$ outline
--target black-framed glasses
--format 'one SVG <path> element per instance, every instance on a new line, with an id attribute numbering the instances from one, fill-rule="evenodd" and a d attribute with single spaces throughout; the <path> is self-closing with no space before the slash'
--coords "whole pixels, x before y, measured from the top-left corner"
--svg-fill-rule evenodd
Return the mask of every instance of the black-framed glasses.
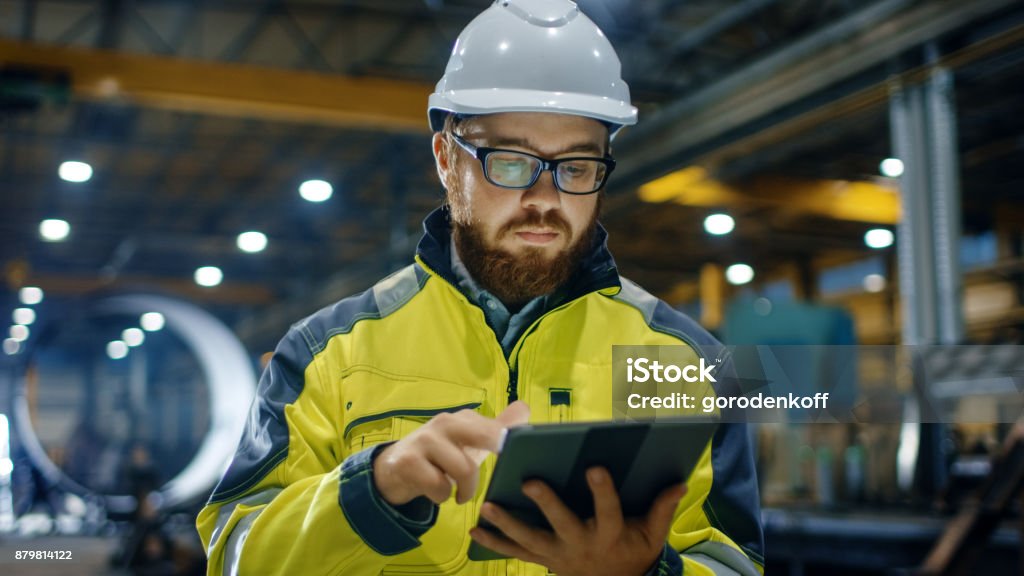
<path id="1" fill-rule="evenodd" d="M 456 134 L 451 134 L 458 145 L 480 161 L 484 175 L 488 182 L 500 187 L 512 189 L 526 189 L 534 185 L 543 171 L 552 171 L 555 187 L 560 191 L 568 194 L 581 195 L 593 194 L 603 187 L 615 166 L 615 160 L 609 156 L 601 157 L 570 157 L 555 159 L 547 159 L 523 152 L 511 150 L 475 146 Z"/>

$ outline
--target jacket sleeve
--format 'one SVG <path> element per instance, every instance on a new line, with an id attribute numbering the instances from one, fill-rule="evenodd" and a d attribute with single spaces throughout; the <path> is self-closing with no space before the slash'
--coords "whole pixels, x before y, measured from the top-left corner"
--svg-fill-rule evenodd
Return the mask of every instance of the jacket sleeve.
<path id="1" fill-rule="evenodd" d="M 764 548 L 758 484 L 748 428 L 738 413 L 724 417 L 709 446 L 690 479 L 687 493 L 681 502 L 664 551 L 652 574 L 716 576 L 724 575 L 759 576 L 764 572 Z M 724 371 L 735 378 L 735 372 L 730 362 Z M 723 386 L 722 393 L 736 393 L 735 389 Z"/>
<path id="2" fill-rule="evenodd" d="M 694 526 L 694 522 L 683 518 L 684 514 L 678 513 L 669 537 L 658 560 L 644 576 L 762 576 L 764 562 L 761 544 L 761 527 L 755 516 L 760 513 L 756 501 L 751 502 L 740 494 L 721 494 L 721 489 L 714 499 L 709 496 L 703 507 L 708 523 L 703 526 Z M 727 527 L 722 525 L 723 516 L 733 526 Z M 713 500 L 718 501 L 718 509 L 707 503 Z M 753 510 L 742 507 L 754 505 Z M 733 430 L 727 430 L 725 435 L 732 434 Z M 739 538 L 746 535 L 746 543 Z"/>
<path id="3" fill-rule="evenodd" d="M 294 326 L 280 343 L 261 378 L 244 433 L 233 460 L 196 522 L 208 558 L 208 575 L 262 574 L 271 575 L 299 574 L 378 573 L 391 556 L 414 548 L 436 519 L 436 507 L 404 507 L 400 513 L 386 504 L 376 490 L 372 475 L 372 460 L 380 445 L 344 458 L 340 424 L 340 392 L 324 385 L 311 351 L 312 336 L 302 324 Z"/>

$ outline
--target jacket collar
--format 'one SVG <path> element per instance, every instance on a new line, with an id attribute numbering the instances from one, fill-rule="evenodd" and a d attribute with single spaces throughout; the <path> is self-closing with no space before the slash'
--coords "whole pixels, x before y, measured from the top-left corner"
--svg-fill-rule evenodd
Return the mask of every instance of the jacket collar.
<path id="1" fill-rule="evenodd" d="M 596 227 L 591 249 L 576 272 L 569 280 L 566 286 L 567 301 L 578 298 L 588 293 L 609 288 L 621 288 L 616 264 L 607 246 L 607 231 L 599 222 Z M 446 205 L 432 211 L 423 222 L 424 234 L 417 247 L 417 255 L 428 267 L 454 286 L 458 286 L 458 280 L 451 267 L 451 241 L 450 212 Z"/>

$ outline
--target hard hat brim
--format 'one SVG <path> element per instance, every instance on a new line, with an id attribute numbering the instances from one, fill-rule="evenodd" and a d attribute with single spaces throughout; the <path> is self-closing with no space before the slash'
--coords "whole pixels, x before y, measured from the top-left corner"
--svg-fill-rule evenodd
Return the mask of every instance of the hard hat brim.
<path id="1" fill-rule="evenodd" d="M 431 129 L 436 132 L 442 130 L 445 116 L 449 113 L 475 115 L 508 112 L 541 112 L 577 115 L 592 118 L 618 127 L 635 124 L 637 120 L 637 109 L 629 103 L 611 98 L 566 92 L 554 92 L 503 88 L 497 89 L 463 90 L 431 94 L 428 105 Z"/>

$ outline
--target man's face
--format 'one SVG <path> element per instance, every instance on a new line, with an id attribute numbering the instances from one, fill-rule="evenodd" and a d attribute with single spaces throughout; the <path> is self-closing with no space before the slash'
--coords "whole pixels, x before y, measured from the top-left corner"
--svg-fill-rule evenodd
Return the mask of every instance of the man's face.
<path id="1" fill-rule="evenodd" d="M 440 176 L 447 189 L 452 215 L 453 232 L 460 256 L 475 279 L 508 304 L 515 304 L 550 292 L 567 279 L 589 247 L 598 212 L 599 194 L 573 195 L 562 193 L 555 188 L 552 172 L 544 171 L 532 187 L 522 190 L 502 188 L 486 181 L 479 161 L 458 146 L 446 146 L 442 135 L 435 135 L 434 146 Z M 497 114 L 475 117 L 463 125 L 462 138 L 477 146 L 515 150 L 550 159 L 574 156 L 603 157 L 606 151 L 607 128 L 595 120 L 571 115 L 526 112 Z"/>

